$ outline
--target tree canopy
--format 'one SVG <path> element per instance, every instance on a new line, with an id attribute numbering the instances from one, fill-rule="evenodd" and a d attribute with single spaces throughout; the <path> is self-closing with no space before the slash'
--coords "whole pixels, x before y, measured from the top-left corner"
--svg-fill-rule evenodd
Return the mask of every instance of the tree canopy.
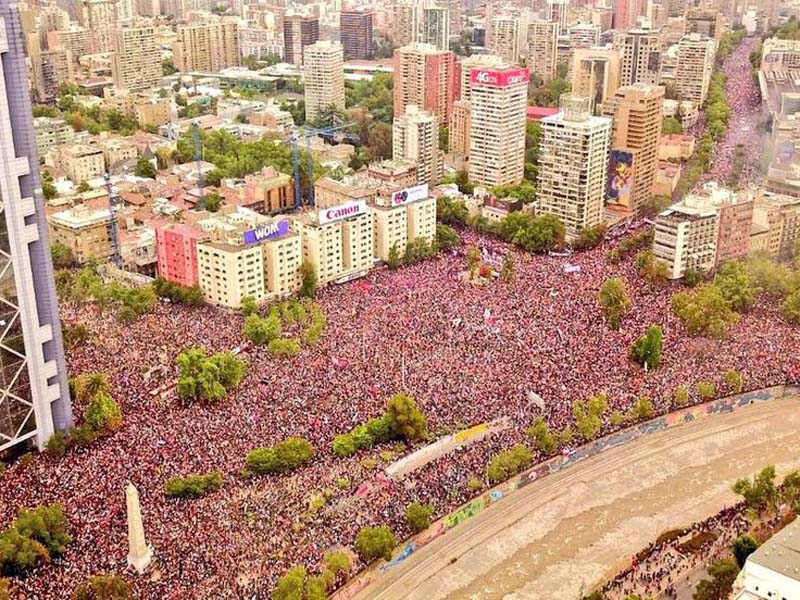
<path id="1" fill-rule="evenodd" d="M 221 400 L 225 397 L 228 391 L 236 387 L 244 377 L 247 371 L 246 363 L 229 352 L 218 353 L 208 357 L 204 348 L 190 348 L 181 352 L 176 359 L 179 368 L 178 393 L 181 398 L 194 401 L 201 400 L 214 403 Z"/>

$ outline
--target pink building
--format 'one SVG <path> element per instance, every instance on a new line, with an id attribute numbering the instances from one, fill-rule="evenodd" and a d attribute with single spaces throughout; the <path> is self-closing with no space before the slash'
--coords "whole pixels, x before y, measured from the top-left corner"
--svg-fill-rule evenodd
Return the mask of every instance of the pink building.
<path id="1" fill-rule="evenodd" d="M 156 247 L 158 267 L 158 275 L 165 280 L 185 286 L 190 287 L 197 285 L 199 280 L 198 273 L 197 242 L 209 239 L 208 233 L 187 225 L 174 223 L 154 222 L 153 227 L 156 233 Z"/>
<path id="2" fill-rule="evenodd" d="M 439 118 L 441 123 L 448 123 L 457 89 L 457 71 L 455 55 L 452 51 L 441 51 L 429 44 L 415 43 L 394 50 L 394 117 L 403 116 L 407 105 L 415 105 L 424 111 L 430 112 Z"/>

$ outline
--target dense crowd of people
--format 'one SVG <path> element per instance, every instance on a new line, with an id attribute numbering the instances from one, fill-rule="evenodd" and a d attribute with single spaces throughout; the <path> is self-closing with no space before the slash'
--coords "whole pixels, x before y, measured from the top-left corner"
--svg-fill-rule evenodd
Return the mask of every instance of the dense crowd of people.
<path id="1" fill-rule="evenodd" d="M 89 575 L 126 571 L 127 538 L 124 488 L 129 480 L 140 490 L 145 531 L 156 555 L 151 573 L 127 576 L 141 599 L 266 597 L 278 577 L 295 563 L 315 569 L 326 550 L 351 545 L 361 526 L 388 523 L 401 538 L 409 533 L 403 517 L 406 505 L 415 500 L 433 504 L 436 517 L 445 514 L 474 494 L 473 478 L 484 481 L 489 456 L 525 439 L 524 429 L 539 415 L 557 432 L 572 422 L 572 402 L 605 391 L 610 403 L 603 432 L 610 431 L 609 413 L 626 410 L 642 395 L 649 397 L 658 413 L 670 410 L 674 389 L 700 381 L 713 381 L 724 394 L 723 372 L 731 368 L 743 372 L 747 389 L 783 383 L 793 368 L 797 332 L 781 319 L 776 304 L 767 298 L 742 318 L 725 341 L 691 339 L 669 308 L 674 286 L 650 286 L 639 277 L 631 257 L 615 265 L 605 255 L 618 240 L 574 256 L 531 256 L 493 239 L 466 233 L 460 250 L 395 272 L 376 272 L 361 281 L 322 290 L 318 301 L 328 321 L 320 342 L 291 358 L 272 358 L 264 348 L 247 348 L 241 353 L 250 366 L 246 380 L 221 403 L 185 405 L 175 397 L 176 355 L 186 347 L 203 346 L 211 353 L 244 347 L 242 315 L 224 310 L 164 303 L 128 326 L 86 304 L 64 303 L 61 311 L 66 324 L 86 323 L 94 338 L 68 352 L 70 375 L 100 371 L 107 373 L 125 418 L 121 431 L 58 459 L 42 456 L 12 465 L 0 477 L 0 528 L 9 525 L 19 507 L 63 503 L 74 539 L 64 558 L 13 583 L 25 598 L 65 598 Z M 514 427 L 434 461 L 396 482 L 381 475 L 390 448 L 397 458 L 411 449 L 389 443 L 341 460 L 330 450 L 333 437 L 382 413 L 389 396 L 402 391 L 414 396 L 428 417 L 430 430 L 437 435 L 500 417 L 509 417 Z M 247 451 L 299 435 L 316 446 L 314 462 L 286 475 L 245 478 L 240 475 Z M 467 248 L 477 246 L 498 257 L 512 252 L 516 263 L 514 281 L 474 285 L 464 279 Z M 226 476 L 222 491 L 191 501 L 166 498 L 163 487 L 169 478 L 219 470 Z M 633 306 L 617 332 L 607 328 L 597 301 L 598 289 L 608 277 L 624 277 Z M 628 361 L 628 347 L 654 323 L 663 326 L 665 341 L 662 367 L 648 373 Z M 321 509 L 310 508 L 311 495 L 325 491 L 329 499 Z M 531 400 L 531 391 L 545 400 L 543 412 Z M 77 420 L 85 407 L 74 406 Z"/>
<path id="2" fill-rule="evenodd" d="M 541 413 L 555 432 L 572 422 L 572 402 L 605 391 L 610 403 L 604 431 L 610 431 L 610 410 L 626 410 L 641 395 L 650 397 L 658 413 L 669 410 L 674 389 L 701 380 L 714 382 L 723 394 L 722 372 L 732 368 L 743 372 L 748 389 L 782 383 L 792 363 L 794 332 L 768 299 L 745 315 L 726 341 L 690 339 L 669 309 L 672 287 L 649 287 L 638 275 L 632 258 L 613 265 L 605 257 L 613 242 L 573 257 L 542 257 L 520 253 L 498 241 L 466 233 L 463 247 L 442 257 L 394 272 L 378 272 L 361 281 L 324 290 L 318 301 L 328 320 L 321 341 L 292 358 L 273 358 L 260 347 L 242 352 L 250 367 L 246 380 L 221 404 L 183 406 L 170 387 L 176 380 L 175 356 L 186 347 L 203 346 L 213 353 L 243 346 L 243 316 L 206 306 L 192 307 L 163 303 L 131 325 L 122 325 L 109 314 L 97 314 L 91 306 L 66 303 L 62 310 L 65 323 L 85 322 L 94 333 L 93 339 L 69 352 L 70 374 L 103 371 L 110 376 L 113 394 L 124 410 L 124 426 L 118 433 L 59 459 L 37 458 L 30 464 L 14 464 L 1 477 L 0 527 L 10 523 L 18 507 L 58 502 L 64 505 L 75 540 L 64 559 L 15 584 L 30 597 L 64 598 L 82 580 L 95 573 L 124 571 L 127 549 L 124 486 L 130 480 L 140 488 L 146 532 L 156 554 L 153 576 L 130 577 L 143 598 L 264 597 L 281 573 L 296 563 L 315 567 L 327 549 L 351 545 L 360 526 L 389 523 L 401 537 L 409 533 L 402 514 L 412 500 L 433 503 L 436 516 L 447 513 L 474 493 L 467 482 L 474 477 L 484 480 L 489 455 L 525 439 L 524 429 Z M 413 395 L 428 416 L 430 431 L 440 434 L 499 417 L 510 417 L 515 427 L 433 462 L 397 482 L 382 477 L 382 453 L 394 447 L 397 455 L 410 450 L 384 445 L 342 460 L 331 452 L 332 437 L 382 413 L 387 398 L 401 390 Z M 246 452 L 291 436 L 306 437 L 317 449 L 314 463 L 288 475 L 241 479 Z M 479 246 L 499 256 L 514 252 L 515 278 L 476 286 L 463 279 L 468 247 Z M 183 501 L 166 498 L 163 485 L 170 477 L 220 470 L 227 478 L 222 490 L 201 500 Z M 596 295 L 605 278 L 623 276 L 634 306 L 617 332 L 607 329 Z M 651 324 L 661 324 L 666 339 L 662 367 L 648 374 L 628 360 L 628 348 Z M 308 508 L 312 494 L 326 490 L 331 498 L 316 513 Z M 543 413 L 530 401 L 532 391 L 546 401 Z M 580 268 L 565 274 L 566 263 Z"/>
<path id="3" fill-rule="evenodd" d="M 738 176 L 738 185 L 744 186 L 754 183 L 762 170 L 767 134 L 759 129 L 764 113 L 759 87 L 752 75 L 749 59 L 750 54 L 760 42 L 758 37 L 746 37 L 722 63 L 721 69 L 725 76 L 725 94 L 731 110 L 731 117 L 726 132 L 715 145 L 712 154 L 712 167 L 703 179 L 726 183 L 733 169 L 742 169 Z M 743 160 L 736 164 L 737 147 L 741 147 L 744 152 Z"/>
<path id="4" fill-rule="evenodd" d="M 744 515 L 745 506 L 742 504 L 726 508 L 716 515 L 693 525 L 678 537 L 662 542 L 654 542 L 633 558 L 631 566 L 620 573 L 604 587 L 603 592 L 608 600 L 622 600 L 631 595 L 638 595 L 644 598 L 677 598 L 679 582 L 717 557 L 729 558 L 734 539 L 749 530 L 751 524 Z M 688 549 L 680 545 L 705 534 L 713 536 L 701 548 Z"/>

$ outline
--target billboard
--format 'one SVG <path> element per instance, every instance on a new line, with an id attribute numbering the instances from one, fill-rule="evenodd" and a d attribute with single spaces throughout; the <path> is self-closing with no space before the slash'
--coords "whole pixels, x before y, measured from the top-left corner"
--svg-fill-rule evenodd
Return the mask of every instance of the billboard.
<path id="1" fill-rule="evenodd" d="M 419 185 L 394 192 L 391 197 L 391 206 L 399 206 L 422 199 L 428 198 L 429 194 L 429 187 L 427 183 Z"/>
<path id="2" fill-rule="evenodd" d="M 634 178 L 634 156 L 631 152 L 620 150 L 611 150 L 609 158 L 607 189 L 607 204 L 628 207 L 631 205 L 631 199 L 633 190 Z"/>
<path id="3" fill-rule="evenodd" d="M 367 209 L 367 205 L 365 200 L 358 200 L 334 207 L 326 209 L 320 210 L 318 214 L 318 223 L 322 225 L 346 218 L 360 215 L 366 213 Z"/>
<path id="4" fill-rule="evenodd" d="M 261 242 L 276 237 L 283 236 L 289 232 L 289 221 L 285 219 L 279 221 L 273 222 L 244 232 L 244 244 L 251 244 Z"/>
<path id="5" fill-rule="evenodd" d="M 486 85 L 501 87 L 521 83 L 527 83 L 530 79 L 530 73 L 528 69 L 490 70 L 492 69 L 473 68 L 470 73 L 470 80 L 471 84 Z"/>

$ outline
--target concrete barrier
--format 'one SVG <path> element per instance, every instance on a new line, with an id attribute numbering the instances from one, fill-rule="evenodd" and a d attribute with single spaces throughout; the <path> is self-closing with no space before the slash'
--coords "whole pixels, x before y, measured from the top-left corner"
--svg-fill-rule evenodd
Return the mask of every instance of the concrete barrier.
<path id="1" fill-rule="evenodd" d="M 416 551 L 460 524 L 475 517 L 495 502 L 535 481 L 567 468 L 583 460 L 647 435 L 717 415 L 729 413 L 754 403 L 795 396 L 800 396 L 800 385 L 779 385 L 715 400 L 681 409 L 613 433 L 579 447 L 565 456 L 558 456 L 544 461 L 499 485 L 483 493 L 434 523 L 427 529 L 404 543 L 389 562 L 372 566 L 357 576 L 331 597 L 335 600 L 349 600 L 362 591 L 384 572 L 389 571 L 401 564 Z"/>

